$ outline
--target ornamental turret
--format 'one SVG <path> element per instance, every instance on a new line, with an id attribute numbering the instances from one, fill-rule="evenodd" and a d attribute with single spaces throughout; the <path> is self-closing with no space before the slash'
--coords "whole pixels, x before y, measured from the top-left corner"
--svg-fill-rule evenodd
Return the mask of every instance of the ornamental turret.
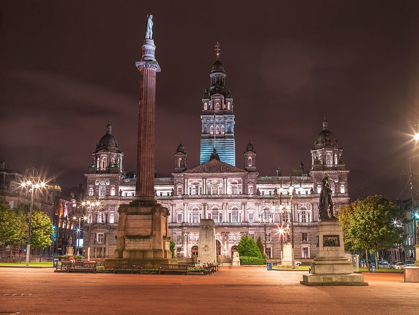
<path id="1" fill-rule="evenodd" d="M 175 154 L 175 173 L 180 173 L 186 170 L 187 168 L 187 154 L 185 150 L 185 147 L 181 144 L 180 143 Z"/>
<path id="2" fill-rule="evenodd" d="M 253 145 L 249 142 L 246 147 L 246 149 L 244 153 L 244 169 L 250 172 L 255 172 L 256 170 L 256 153 L 254 150 Z"/>

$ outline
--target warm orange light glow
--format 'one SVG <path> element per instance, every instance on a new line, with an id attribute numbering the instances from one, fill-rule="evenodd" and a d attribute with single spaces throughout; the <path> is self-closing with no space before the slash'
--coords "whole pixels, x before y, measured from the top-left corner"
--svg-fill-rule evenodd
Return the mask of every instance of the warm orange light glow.
<path id="1" fill-rule="evenodd" d="M 414 140 L 419 140 L 419 133 L 416 133 L 414 136 Z"/>

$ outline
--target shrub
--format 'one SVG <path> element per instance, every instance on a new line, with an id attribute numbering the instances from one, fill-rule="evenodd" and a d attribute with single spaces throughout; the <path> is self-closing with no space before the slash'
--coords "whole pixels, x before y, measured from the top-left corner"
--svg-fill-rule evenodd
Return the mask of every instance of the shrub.
<path id="1" fill-rule="evenodd" d="M 253 238 L 246 234 L 241 239 L 238 245 L 237 251 L 238 251 L 240 256 L 255 257 L 262 258 L 262 255 L 258 247 L 253 239 Z"/>
<path id="2" fill-rule="evenodd" d="M 240 256 L 240 264 L 243 265 L 266 265 L 267 261 L 266 259 L 256 257 Z"/>

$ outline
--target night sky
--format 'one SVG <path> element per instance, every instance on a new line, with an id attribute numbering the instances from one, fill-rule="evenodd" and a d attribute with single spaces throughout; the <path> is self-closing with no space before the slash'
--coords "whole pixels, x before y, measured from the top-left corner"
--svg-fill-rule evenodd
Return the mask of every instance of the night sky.
<path id="1" fill-rule="evenodd" d="M 82 183 L 97 142 L 105 134 L 108 118 L 113 126 L 113 133 L 124 153 L 124 167 L 126 171 L 135 169 L 139 74 L 134 62 L 140 59 L 147 14 L 154 14 L 154 39 L 157 47 L 156 57 L 163 71 L 157 75 L 156 167 L 160 176 L 167 176 L 173 171 L 175 150 L 182 141 L 188 154 L 188 168 L 199 164 L 199 152 L 201 99 L 205 88 L 209 86 L 209 73 L 215 59 L 214 46 L 218 40 L 221 44 L 221 58 L 234 99 L 236 150 L 236 165 L 243 168 L 243 152 L 248 141 L 252 142 L 257 153 L 257 169 L 261 175 L 275 175 L 279 166 L 286 176 L 303 161 L 307 170 L 311 165 L 310 149 L 322 127 L 324 114 L 344 153 L 344 159 L 349 170 L 349 190 L 352 198 L 378 193 L 385 194 L 394 199 L 408 197 L 408 191 L 401 193 L 408 177 L 399 175 L 407 166 L 408 157 L 416 155 L 411 135 L 419 113 L 419 1 L 257 1 L 247 4 L 243 1 L 51 1 L 0 1 L 0 159 L 5 159 L 8 167 L 23 170 L 33 165 L 58 176 L 58 183 L 70 186 Z"/>

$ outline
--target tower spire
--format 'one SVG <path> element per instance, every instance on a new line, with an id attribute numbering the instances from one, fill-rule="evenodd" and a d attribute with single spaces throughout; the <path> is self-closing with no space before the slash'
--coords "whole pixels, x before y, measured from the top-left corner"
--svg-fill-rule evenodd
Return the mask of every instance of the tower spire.
<path id="1" fill-rule="evenodd" d="M 216 45 L 214 46 L 215 48 L 216 60 L 219 60 L 221 48 L 220 47 L 220 43 L 217 41 Z"/>
<path id="2" fill-rule="evenodd" d="M 328 128 L 328 123 L 326 119 L 326 117 L 324 114 L 323 126 L 323 130 L 329 129 Z"/>

